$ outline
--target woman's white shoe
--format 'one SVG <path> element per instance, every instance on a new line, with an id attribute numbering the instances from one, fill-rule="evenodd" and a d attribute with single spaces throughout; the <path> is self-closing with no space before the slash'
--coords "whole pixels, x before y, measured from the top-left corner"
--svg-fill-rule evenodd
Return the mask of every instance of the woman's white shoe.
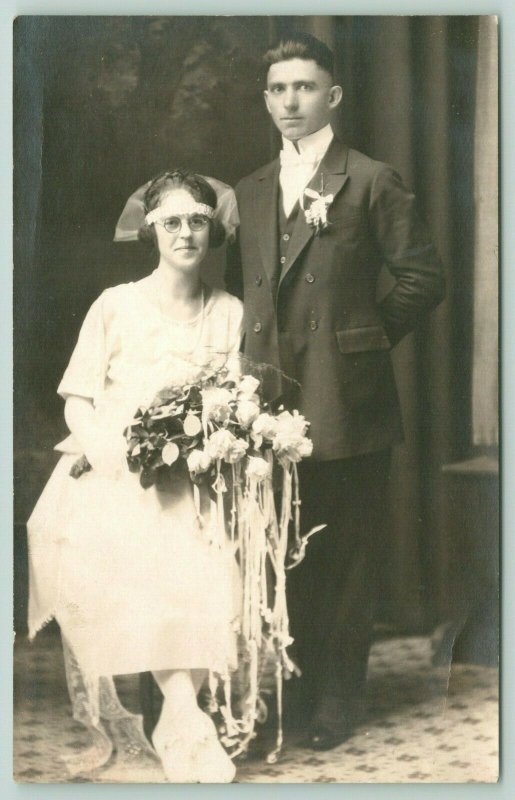
<path id="1" fill-rule="evenodd" d="M 219 741 L 215 725 L 210 717 L 206 714 L 201 712 L 203 719 L 202 724 L 205 734 L 200 741 L 197 752 L 197 767 L 199 771 L 199 779 L 201 783 L 232 783 L 236 773 L 236 768 L 233 762 Z"/>
<path id="2" fill-rule="evenodd" d="M 159 721 L 152 738 L 155 749 L 161 760 L 167 780 L 172 783 L 230 783 L 234 779 L 236 771 L 235 766 L 219 742 L 215 726 L 210 718 L 198 708 L 190 713 L 167 717 L 163 715 Z"/>
<path id="3" fill-rule="evenodd" d="M 152 737 L 154 747 L 161 761 L 166 778 L 170 783 L 186 783 L 197 782 L 194 772 L 192 760 L 192 748 L 191 743 L 186 737 L 182 735 L 178 724 L 172 727 L 167 720 L 160 719 Z"/>

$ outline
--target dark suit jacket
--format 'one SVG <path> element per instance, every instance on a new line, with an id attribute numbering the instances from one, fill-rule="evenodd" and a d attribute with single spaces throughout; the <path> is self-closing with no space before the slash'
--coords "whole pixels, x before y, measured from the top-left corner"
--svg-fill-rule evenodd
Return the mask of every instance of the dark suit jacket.
<path id="1" fill-rule="evenodd" d="M 292 234 L 286 259 L 279 272 L 278 237 L 279 160 L 275 160 L 242 180 L 236 188 L 241 224 L 237 241 L 228 249 L 226 288 L 244 300 L 245 352 L 254 361 L 272 364 L 299 382 L 301 390 L 289 398 L 310 421 L 314 446 L 313 457 L 322 460 L 344 458 L 385 448 L 403 436 L 399 405 L 389 353 L 390 348 L 415 327 L 422 314 L 440 302 L 445 292 L 441 264 L 424 226 L 416 213 L 414 198 L 392 168 L 351 149 L 335 138 L 309 185 L 320 192 L 322 175 L 325 194 L 335 195 L 328 212 L 329 227 L 316 236 L 300 211 Z M 376 299 L 378 276 L 384 263 L 395 279 L 395 286 L 379 304 Z M 278 384 L 267 388 L 275 395 L 282 390 Z"/>

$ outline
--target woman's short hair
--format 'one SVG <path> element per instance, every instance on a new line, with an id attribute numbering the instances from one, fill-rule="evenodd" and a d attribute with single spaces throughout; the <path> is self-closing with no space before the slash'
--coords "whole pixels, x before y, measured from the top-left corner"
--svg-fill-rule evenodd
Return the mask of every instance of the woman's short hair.
<path id="1" fill-rule="evenodd" d="M 267 72 L 271 65 L 277 63 L 297 58 L 305 60 L 313 60 L 318 66 L 326 71 L 333 79 L 334 73 L 334 57 L 332 52 L 327 45 L 312 35 L 307 33 L 301 33 L 283 37 L 275 44 L 267 50 L 263 57 L 263 62 Z"/>
<path id="2" fill-rule="evenodd" d="M 173 189 L 184 189 L 190 193 L 194 200 L 216 209 L 217 205 L 217 196 L 214 189 L 205 178 L 195 173 L 180 169 L 174 169 L 160 174 L 153 178 L 144 195 L 144 204 L 145 214 L 147 214 L 158 206 L 163 196 Z M 220 222 L 215 218 L 210 221 L 210 230 L 209 243 L 210 247 L 218 247 L 225 241 L 225 230 Z M 157 240 L 154 225 L 143 224 L 138 233 L 138 238 L 142 241 L 157 246 Z"/>

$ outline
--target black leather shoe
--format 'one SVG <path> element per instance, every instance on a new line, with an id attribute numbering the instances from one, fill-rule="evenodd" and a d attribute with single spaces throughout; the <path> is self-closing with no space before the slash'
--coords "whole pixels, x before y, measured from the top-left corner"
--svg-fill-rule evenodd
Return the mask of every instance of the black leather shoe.
<path id="1" fill-rule="evenodd" d="M 317 726 L 312 731 L 309 740 L 308 746 L 315 751 L 327 751 L 335 748 L 349 739 L 353 735 L 353 731 L 349 729 L 336 731 L 331 730 L 322 726 Z"/>

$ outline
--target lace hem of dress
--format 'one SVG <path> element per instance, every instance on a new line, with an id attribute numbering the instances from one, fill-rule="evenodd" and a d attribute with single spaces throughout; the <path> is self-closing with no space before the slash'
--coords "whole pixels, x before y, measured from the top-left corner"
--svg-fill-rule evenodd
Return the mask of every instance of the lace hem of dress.
<path id="1" fill-rule="evenodd" d="M 142 715 L 129 713 L 120 702 L 112 677 L 90 676 L 84 674 L 71 647 L 63 635 L 62 640 L 67 684 L 72 706 L 73 718 L 88 730 L 92 740 L 91 744 L 88 748 L 77 754 L 68 754 L 61 756 L 69 772 L 73 777 L 92 772 L 106 765 L 116 753 L 116 768 L 129 767 L 160 772 L 160 760 L 148 741 L 144 733 Z"/>

